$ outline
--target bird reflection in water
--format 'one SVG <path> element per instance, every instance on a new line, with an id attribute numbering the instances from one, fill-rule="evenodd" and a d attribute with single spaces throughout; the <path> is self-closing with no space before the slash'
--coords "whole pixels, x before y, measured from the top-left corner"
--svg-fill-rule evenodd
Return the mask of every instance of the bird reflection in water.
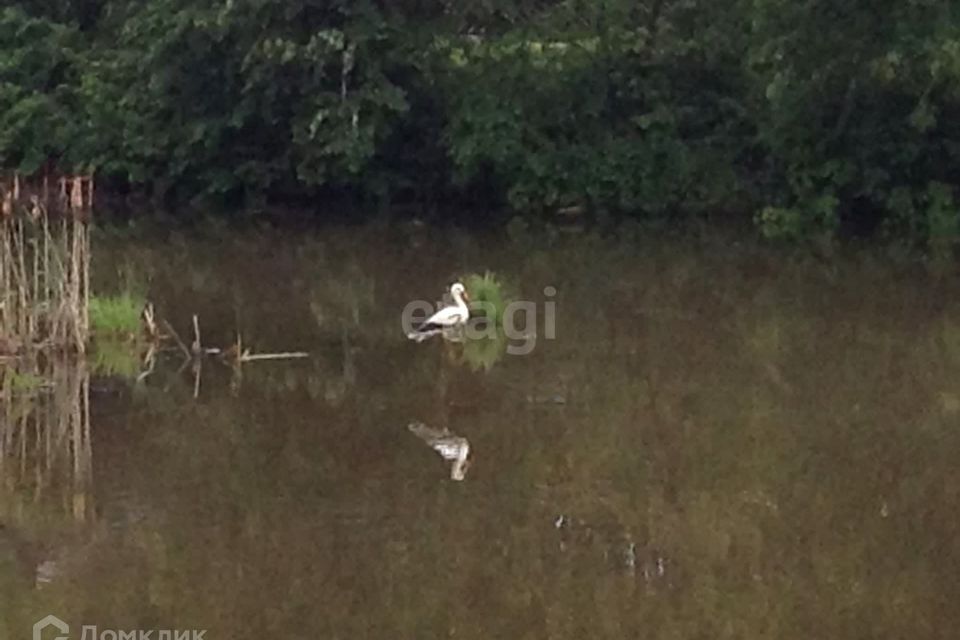
<path id="1" fill-rule="evenodd" d="M 446 460 L 452 462 L 450 478 L 457 481 L 463 481 L 470 464 L 470 447 L 467 439 L 456 435 L 445 428 L 441 430 L 432 428 L 420 422 L 414 422 L 407 425 L 410 431 L 438 453 Z"/>

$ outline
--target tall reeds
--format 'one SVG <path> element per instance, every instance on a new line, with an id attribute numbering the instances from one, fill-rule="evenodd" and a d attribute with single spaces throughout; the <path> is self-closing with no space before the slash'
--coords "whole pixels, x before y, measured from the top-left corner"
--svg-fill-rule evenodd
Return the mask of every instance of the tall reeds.
<path id="1" fill-rule="evenodd" d="M 57 189 L 51 189 L 49 176 L 27 181 L 17 173 L 0 180 L 0 356 L 49 349 L 84 353 L 89 331 L 88 310 L 89 296 L 90 241 L 88 228 L 94 188 L 93 177 L 62 177 L 57 180 Z"/>
<path id="2" fill-rule="evenodd" d="M 11 362 L 0 363 L 0 484 L 8 490 L 0 493 L 0 520 L 11 519 L 29 503 L 61 503 L 64 514 L 76 520 L 86 520 L 92 507 L 89 499 L 92 468 L 92 451 L 89 396 L 89 373 L 84 361 L 71 358 L 42 358 L 24 357 Z"/>

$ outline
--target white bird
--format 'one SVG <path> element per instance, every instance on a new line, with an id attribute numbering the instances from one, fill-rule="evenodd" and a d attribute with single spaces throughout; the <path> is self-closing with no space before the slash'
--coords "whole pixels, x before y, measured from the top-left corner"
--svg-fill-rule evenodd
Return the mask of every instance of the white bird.
<path id="1" fill-rule="evenodd" d="M 454 305 L 443 307 L 406 335 L 409 339 L 420 342 L 432 336 L 447 330 L 464 325 L 469 318 L 469 309 L 465 301 L 469 299 L 463 283 L 457 282 L 450 286 L 450 294 L 454 301 Z"/>
<path id="2" fill-rule="evenodd" d="M 448 461 L 452 461 L 451 472 L 451 479 L 458 481 L 464 480 L 469 464 L 470 445 L 467 439 L 453 434 L 446 427 L 441 430 L 432 428 L 420 422 L 413 422 L 408 425 L 408 429 Z"/>

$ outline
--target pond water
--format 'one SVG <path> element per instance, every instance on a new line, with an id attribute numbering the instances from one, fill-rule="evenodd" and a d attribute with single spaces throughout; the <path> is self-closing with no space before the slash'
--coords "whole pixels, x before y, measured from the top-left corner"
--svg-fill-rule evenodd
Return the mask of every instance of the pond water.
<path id="1" fill-rule="evenodd" d="M 150 372 L 91 363 L 59 372 L 52 387 L 4 407 L 0 524 L 0 638 L 28 638 L 34 621 L 52 613 L 70 624 L 73 639 L 85 624 L 113 630 L 207 629 L 206 639 L 317 638 L 948 638 L 960 624 L 960 316 L 955 275 L 859 255 L 823 260 L 719 240 L 605 240 L 592 237 L 495 239 L 412 226 L 400 228 L 343 228 L 297 236 L 272 232 L 172 234 L 148 240 L 94 239 L 95 285 L 100 292 L 139 285 L 186 343 L 192 339 L 191 316 L 197 314 L 204 346 L 229 347 L 239 333 L 253 352 L 307 351 L 307 359 L 246 362 L 237 370 L 213 358 L 191 367 L 174 348 L 158 355 Z M 503 340 L 408 342 L 400 325 L 401 311 L 410 300 L 436 301 L 456 276 L 492 269 L 514 295 L 534 305 L 516 345 L 533 345 L 525 356 L 505 353 Z M 432 447 L 440 441 L 471 454 L 459 475 Z"/>

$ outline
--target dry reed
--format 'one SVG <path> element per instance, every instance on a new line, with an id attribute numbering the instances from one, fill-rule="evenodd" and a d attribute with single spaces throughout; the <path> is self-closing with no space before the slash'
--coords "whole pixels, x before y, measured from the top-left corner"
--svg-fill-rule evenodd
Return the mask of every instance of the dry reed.
<path id="1" fill-rule="evenodd" d="M 51 195 L 49 176 L 29 181 L 16 173 L 0 180 L 0 355 L 20 354 L 47 349 L 84 353 L 89 333 L 88 319 L 90 252 L 89 222 L 94 187 L 92 177 L 63 177 L 58 180 L 59 189 Z"/>
<path id="2" fill-rule="evenodd" d="M 89 396 L 89 374 L 83 359 L 45 358 L 24 357 L 0 366 L 0 481 L 8 490 L 5 495 L 12 499 L 34 503 L 53 501 L 63 505 L 64 512 L 76 520 L 86 520 L 91 513 L 90 490 L 92 467 L 92 451 Z M 0 500 L 0 520 L 20 510 L 24 504 L 4 504 Z"/>

